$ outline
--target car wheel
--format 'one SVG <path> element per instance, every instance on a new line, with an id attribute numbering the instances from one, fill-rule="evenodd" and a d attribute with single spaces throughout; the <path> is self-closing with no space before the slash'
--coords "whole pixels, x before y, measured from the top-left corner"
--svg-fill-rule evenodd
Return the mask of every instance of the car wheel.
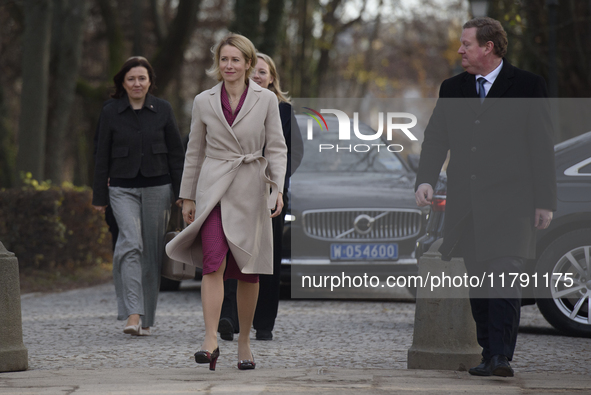
<path id="1" fill-rule="evenodd" d="M 169 279 L 165 277 L 161 277 L 160 287 L 159 290 L 162 291 L 178 291 L 180 287 L 180 281 L 177 281 Z"/>
<path id="2" fill-rule="evenodd" d="M 544 251 L 540 257 L 536 266 L 537 278 L 537 285 L 535 289 L 536 301 L 540 311 L 548 322 L 556 328 L 571 336 L 591 337 L 590 299 L 591 295 L 591 229 L 582 229 L 567 233 L 552 242 Z"/>

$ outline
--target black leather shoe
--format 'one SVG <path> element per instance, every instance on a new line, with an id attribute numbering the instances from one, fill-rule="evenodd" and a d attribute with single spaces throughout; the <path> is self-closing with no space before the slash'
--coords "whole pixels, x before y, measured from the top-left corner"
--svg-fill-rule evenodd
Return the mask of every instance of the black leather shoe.
<path id="1" fill-rule="evenodd" d="M 218 329 L 219 334 L 220 332 L 220 336 L 223 340 L 232 341 L 233 339 L 234 331 L 234 327 L 232 322 L 230 319 L 226 318 L 222 318 L 219 320 Z"/>
<path id="2" fill-rule="evenodd" d="M 507 377 L 514 377 L 514 372 L 510 365 L 506 356 L 502 355 L 494 355 L 491 359 L 491 366 L 492 374 L 496 376 Z"/>
<path id="3" fill-rule="evenodd" d="M 273 335 L 271 331 L 265 330 L 257 330 L 256 333 L 256 340 L 271 340 L 273 339 Z"/>
<path id="4" fill-rule="evenodd" d="M 481 376 L 491 376 L 492 374 L 491 364 L 491 360 L 482 358 L 482 359 L 481 363 L 477 366 L 469 369 L 469 373 L 472 375 Z"/>

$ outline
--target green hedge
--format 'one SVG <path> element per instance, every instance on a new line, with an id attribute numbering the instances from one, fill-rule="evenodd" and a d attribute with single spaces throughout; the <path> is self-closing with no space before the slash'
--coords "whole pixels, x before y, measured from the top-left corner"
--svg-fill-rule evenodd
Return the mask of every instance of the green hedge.
<path id="1" fill-rule="evenodd" d="M 46 270 L 61 268 L 75 269 L 81 267 L 89 267 L 106 262 L 110 262 L 112 258 L 111 239 L 103 215 L 94 210 L 91 204 L 92 192 L 89 187 L 75 187 L 66 183 L 60 187 L 55 187 L 45 183 L 41 185 L 29 177 L 24 181 L 28 184 L 23 188 L 0 189 L 0 240 L 8 250 L 16 254 L 21 270 L 28 268 Z"/>

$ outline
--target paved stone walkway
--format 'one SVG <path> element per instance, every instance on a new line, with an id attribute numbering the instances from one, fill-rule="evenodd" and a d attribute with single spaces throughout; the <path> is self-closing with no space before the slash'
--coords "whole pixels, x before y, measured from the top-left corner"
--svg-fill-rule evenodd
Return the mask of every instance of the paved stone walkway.
<path id="1" fill-rule="evenodd" d="M 161 293 L 157 313 L 157 324 L 151 337 L 133 337 L 122 333 L 124 322 L 116 320 L 116 304 L 113 284 L 54 294 L 27 294 L 22 297 L 23 334 L 25 345 L 29 351 L 29 370 L 136 368 L 190 368 L 207 370 L 206 365 L 195 365 L 192 355 L 198 347 L 204 332 L 199 290 L 196 282 L 185 282 L 181 291 Z M 257 364 L 257 370 L 268 368 L 347 368 L 406 369 L 407 350 L 411 346 L 415 304 L 403 295 L 399 301 L 362 301 L 282 300 L 273 341 L 264 342 L 253 340 L 252 347 Z M 547 323 L 534 306 L 523 307 L 521 331 L 513 364 L 517 372 L 565 372 L 588 375 L 591 371 L 591 339 L 563 337 Z M 221 357 L 218 361 L 218 370 L 236 369 L 237 343 L 220 340 Z"/>

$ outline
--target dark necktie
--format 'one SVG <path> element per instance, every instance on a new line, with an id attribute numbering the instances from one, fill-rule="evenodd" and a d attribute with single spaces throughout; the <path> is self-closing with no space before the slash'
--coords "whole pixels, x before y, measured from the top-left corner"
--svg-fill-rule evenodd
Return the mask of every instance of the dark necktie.
<path id="1" fill-rule="evenodd" d="M 486 92 L 484 87 L 484 83 L 487 81 L 484 77 L 480 77 L 477 79 L 478 85 L 478 92 L 480 99 L 480 101 L 482 104 L 486 96 Z"/>

